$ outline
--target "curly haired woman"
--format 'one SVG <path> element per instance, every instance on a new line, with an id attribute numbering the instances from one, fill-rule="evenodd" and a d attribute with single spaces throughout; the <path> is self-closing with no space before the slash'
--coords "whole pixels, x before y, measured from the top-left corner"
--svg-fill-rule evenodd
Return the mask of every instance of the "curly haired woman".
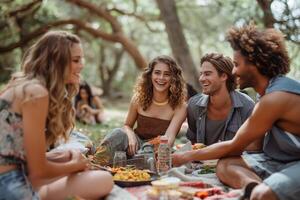
<path id="1" fill-rule="evenodd" d="M 182 124 L 186 117 L 185 87 L 181 69 L 171 57 L 165 56 L 158 56 L 151 61 L 138 80 L 135 88 L 133 97 L 130 104 L 128 113 L 123 128 L 119 128 L 114 130 L 103 139 L 102 144 L 108 145 L 112 151 L 118 151 L 116 150 L 126 151 L 129 156 L 134 155 L 144 142 L 146 142 L 160 135 L 167 135 L 169 145 L 172 146 L 176 136 L 180 129 Z M 134 129 L 135 122 L 137 124 L 136 128 Z"/>
<path id="2" fill-rule="evenodd" d="M 46 149 L 61 139 L 67 139 L 70 132 L 74 125 L 74 110 L 71 100 L 76 93 L 79 82 L 80 72 L 83 67 L 82 61 L 83 53 L 79 38 L 72 34 L 62 31 L 53 31 L 45 34 L 27 52 L 21 64 L 22 72 L 15 74 L 4 90 L 0 92 L 0 187 L 1 199 L 64 199 L 70 196 L 77 196 L 89 199 L 96 199 L 109 193 L 113 184 L 111 175 L 102 171 L 88 171 L 89 161 L 79 152 L 73 151 L 46 153 Z M 92 187 L 98 185 L 100 187 Z"/>

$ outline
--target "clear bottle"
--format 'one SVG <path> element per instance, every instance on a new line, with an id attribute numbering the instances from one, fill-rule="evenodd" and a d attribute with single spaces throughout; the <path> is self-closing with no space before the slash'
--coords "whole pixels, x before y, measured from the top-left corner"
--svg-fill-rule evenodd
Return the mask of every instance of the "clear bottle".
<path id="1" fill-rule="evenodd" d="M 168 140 L 167 136 L 161 136 L 160 139 L 160 144 L 158 149 L 157 166 L 157 170 L 159 175 L 161 176 L 166 175 L 169 169 L 171 169 L 171 150 L 168 144 Z"/>

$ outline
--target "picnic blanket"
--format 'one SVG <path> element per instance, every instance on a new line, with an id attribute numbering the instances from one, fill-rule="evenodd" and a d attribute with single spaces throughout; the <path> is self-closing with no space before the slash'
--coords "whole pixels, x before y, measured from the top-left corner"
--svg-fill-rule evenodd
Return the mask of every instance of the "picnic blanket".
<path id="1" fill-rule="evenodd" d="M 182 167 L 177 167 L 173 168 L 168 172 L 168 176 L 172 177 L 176 177 L 183 181 L 201 181 L 211 185 L 222 187 L 223 189 L 227 190 L 227 187 L 223 184 L 220 182 L 215 173 L 207 174 L 203 174 L 195 176 L 196 175 L 191 174 L 187 174 L 184 172 L 188 169 L 187 168 L 186 166 L 180 166 Z"/>
<path id="2" fill-rule="evenodd" d="M 112 190 L 108 196 L 106 196 L 105 200 L 136 200 L 141 199 L 136 196 L 135 196 L 131 193 L 127 191 L 127 190 L 120 187 L 116 185 L 115 184 Z"/>

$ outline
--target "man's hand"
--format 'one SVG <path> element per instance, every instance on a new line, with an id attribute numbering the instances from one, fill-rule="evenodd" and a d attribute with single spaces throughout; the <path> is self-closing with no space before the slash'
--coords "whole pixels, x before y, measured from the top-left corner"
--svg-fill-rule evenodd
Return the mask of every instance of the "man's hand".
<path id="1" fill-rule="evenodd" d="M 186 156 L 187 152 L 183 152 L 179 153 L 176 153 L 172 154 L 172 163 L 174 167 L 177 167 L 182 165 L 188 162 L 189 162 L 186 158 Z"/>

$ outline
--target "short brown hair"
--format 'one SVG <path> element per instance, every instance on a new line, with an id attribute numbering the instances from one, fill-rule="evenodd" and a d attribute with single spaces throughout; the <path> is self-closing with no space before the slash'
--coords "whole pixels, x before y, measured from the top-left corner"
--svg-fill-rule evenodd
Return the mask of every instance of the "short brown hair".
<path id="1" fill-rule="evenodd" d="M 210 53 L 203 56 L 200 61 L 201 65 L 205 62 L 208 62 L 212 64 L 216 69 L 219 75 L 219 76 L 224 73 L 227 75 L 226 86 L 228 90 L 228 91 L 232 91 L 236 89 L 236 81 L 234 75 L 232 74 L 232 70 L 234 66 L 233 62 L 232 62 L 231 58 L 221 55 L 223 54 L 215 53 Z"/>
<path id="2" fill-rule="evenodd" d="M 284 37 L 282 33 L 274 29 L 258 30 L 255 25 L 251 23 L 240 28 L 234 27 L 228 31 L 226 39 L 230 43 L 232 48 L 236 51 L 240 51 L 241 54 L 246 57 L 247 61 L 255 65 L 260 73 L 270 78 L 274 77 L 281 74 L 286 74 L 289 70 L 290 61 L 286 47 L 284 41 Z"/>

